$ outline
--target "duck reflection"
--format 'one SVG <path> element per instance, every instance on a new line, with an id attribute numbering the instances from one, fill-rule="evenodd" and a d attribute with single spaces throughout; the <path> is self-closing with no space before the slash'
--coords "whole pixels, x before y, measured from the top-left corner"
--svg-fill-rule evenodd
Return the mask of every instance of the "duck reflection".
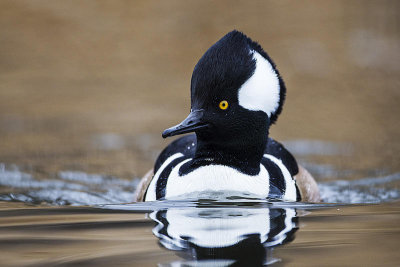
<path id="1" fill-rule="evenodd" d="M 170 263 L 171 266 L 262 266 L 274 263 L 279 260 L 272 257 L 272 249 L 277 246 L 292 241 L 298 224 L 295 209 L 289 208 L 253 208 L 229 207 L 209 208 L 197 207 L 195 208 L 173 208 L 153 212 L 150 216 L 157 224 L 153 232 L 159 239 L 160 244 L 165 248 L 176 251 L 179 256 L 185 259 L 184 261 Z"/>

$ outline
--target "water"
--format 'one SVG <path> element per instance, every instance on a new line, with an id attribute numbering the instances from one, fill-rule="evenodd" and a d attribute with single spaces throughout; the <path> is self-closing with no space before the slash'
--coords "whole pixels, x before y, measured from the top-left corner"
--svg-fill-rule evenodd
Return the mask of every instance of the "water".
<path id="1" fill-rule="evenodd" d="M 270 264 L 277 266 L 285 265 L 308 266 L 396 266 L 400 259 L 397 249 L 400 228 L 397 224 L 400 218 L 398 202 L 375 205 L 349 205 L 341 206 L 283 203 L 273 203 L 257 200 L 216 202 L 208 200 L 187 202 L 172 202 L 86 207 L 55 207 L 29 206 L 17 203 L 12 204 L 1 202 L 0 239 L 2 266 L 57 266 L 106 266 L 110 265 L 137 266 L 258 266 Z"/>
<path id="2" fill-rule="evenodd" d="M 93 174 L 88 174 L 83 172 L 71 171 L 62 171 L 56 174 L 54 178 L 37 180 L 32 174 L 19 171 L 17 167 L 13 166 L 6 168 L 4 164 L 0 164 L 0 186 L 2 186 L 4 191 L 9 191 L 13 193 L 0 194 L 0 200 L 11 201 L 19 201 L 37 204 L 43 203 L 59 205 L 89 205 L 107 203 L 118 203 L 131 202 L 134 196 L 133 193 L 140 179 L 134 179 L 130 181 L 105 175 Z"/>
<path id="3" fill-rule="evenodd" d="M 400 234 L 398 223 L 400 219 L 399 196 L 400 173 L 396 173 L 380 177 L 366 177 L 358 179 L 319 182 L 323 203 L 294 203 L 274 201 L 217 194 L 197 199 L 189 198 L 140 203 L 131 203 L 138 179 L 128 180 L 110 176 L 73 171 L 61 171 L 46 179 L 36 178 L 34 174 L 21 171 L 17 166 L 0 164 L 0 185 L 2 189 L 0 196 L 0 239 L 2 266 L 80 265 L 89 266 L 121 265 L 126 266 L 247 266 L 285 265 L 308 266 L 339 266 L 343 265 L 366 266 L 396 265 L 400 261 L 396 248 Z M 326 174 L 331 172 L 355 175 L 355 170 L 341 171 L 330 165 L 312 163 L 311 171 L 327 169 Z"/>

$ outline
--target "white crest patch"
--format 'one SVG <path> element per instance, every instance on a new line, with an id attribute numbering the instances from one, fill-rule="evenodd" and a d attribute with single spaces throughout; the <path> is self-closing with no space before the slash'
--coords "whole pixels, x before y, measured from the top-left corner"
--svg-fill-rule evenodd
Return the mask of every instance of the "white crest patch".
<path id="1" fill-rule="evenodd" d="M 256 61 L 256 68 L 254 73 L 241 87 L 238 92 L 238 97 L 239 105 L 249 110 L 256 111 L 263 111 L 269 116 L 276 111 L 279 105 L 280 95 L 280 88 L 278 76 L 270 62 L 257 52 L 252 50 L 253 57 Z"/>

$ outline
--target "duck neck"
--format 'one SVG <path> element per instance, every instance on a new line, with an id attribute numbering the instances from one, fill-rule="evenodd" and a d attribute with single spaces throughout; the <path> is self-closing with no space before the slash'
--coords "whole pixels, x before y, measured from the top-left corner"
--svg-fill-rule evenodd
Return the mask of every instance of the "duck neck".
<path id="1" fill-rule="evenodd" d="M 223 165 L 232 167 L 243 173 L 250 175 L 257 175 L 260 171 L 260 165 L 266 146 L 268 138 L 268 131 L 261 134 L 257 133 L 254 134 L 246 133 L 246 136 L 236 136 L 233 138 L 221 140 L 197 134 L 197 145 L 195 155 L 192 162 L 192 167 L 195 168 L 207 165 Z"/>

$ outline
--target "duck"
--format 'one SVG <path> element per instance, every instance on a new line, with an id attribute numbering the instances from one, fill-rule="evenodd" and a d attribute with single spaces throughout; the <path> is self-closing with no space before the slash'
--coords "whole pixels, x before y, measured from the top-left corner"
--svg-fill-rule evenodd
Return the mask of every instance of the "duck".
<path id="1" fill-rule="evenodd" d="M 320 196 L 317 183 L 310 173 L 298 163 L 292 154 L 280 143 L 269 137 L 269 129 L 276 121 L 282 110 L 286 94 L 286 86 L 274 62 L 258 43 L 252 40 L 242 32 L 234 30 L 225 35 L 208 49 L 194 67 L 190 85 L 191 107 L 189 115 L 180 123 L 163 131 L 162 138 L 186 134 L 170 143 L 159 155 L 154 164 L 154 168 L 145 174 L 134 193 L 136 202 L 189 198 L 208 195 L 228 194 L 294 202 L 320 202 Z"/>

